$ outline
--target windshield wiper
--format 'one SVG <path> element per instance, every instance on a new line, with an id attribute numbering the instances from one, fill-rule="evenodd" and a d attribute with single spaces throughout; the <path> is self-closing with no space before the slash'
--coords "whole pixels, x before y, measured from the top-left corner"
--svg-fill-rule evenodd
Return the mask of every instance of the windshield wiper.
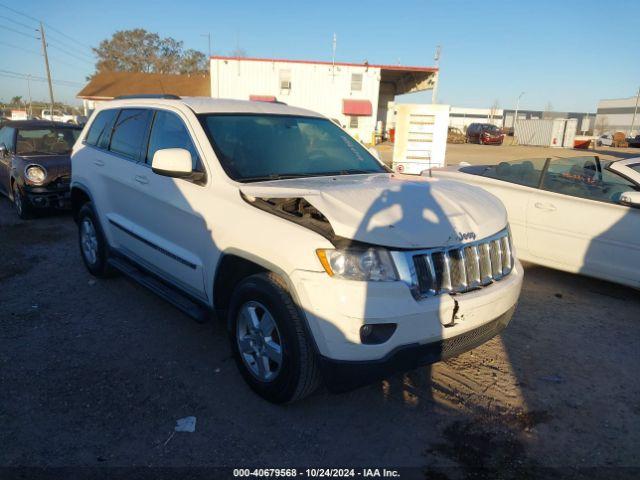
<path id="1" fill-rule="evenodd" d="M 286 179 L 299 178 L 307 176 L 303 174 L 270 174 L 270 175 L 250 177 L 245 177 L 239 180 L 249 182 L 270 181 Z"/>

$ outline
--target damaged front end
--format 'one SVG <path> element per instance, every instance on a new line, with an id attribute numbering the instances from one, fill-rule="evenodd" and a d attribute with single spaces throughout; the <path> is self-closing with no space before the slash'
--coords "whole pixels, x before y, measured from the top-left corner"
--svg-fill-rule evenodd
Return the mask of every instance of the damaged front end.
<path id="1" fill-rule="evenodd" d="M 326 217 L 315 207 L 305 199 L 300 197 L 282 198 L 262 198 L 250 197 L 241 193 L 242 198 L 247 202 L 253 206 L 300 225 L 313 231 L 334 242 L 336 238 L 334 230 Z"/>

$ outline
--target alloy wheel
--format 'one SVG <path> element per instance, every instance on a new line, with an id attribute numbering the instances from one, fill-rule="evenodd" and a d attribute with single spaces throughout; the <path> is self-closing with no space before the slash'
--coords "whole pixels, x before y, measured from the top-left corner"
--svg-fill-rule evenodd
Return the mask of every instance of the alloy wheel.
<path id="1" fill-rule="evenodd" d="M 236 338 L 238 349 L 243 362 L 251 373 L 260 381 L 267 382 L 274 380 L 280 371 L 283 363 L 283 351 L 282 338 L 272 315 L 266 307 L 257 301 L 249 301 L 242 306 L 238 312 Z"/>
<path id="2" fill-rule="evenodd" d="M 92 265 L 96 263 L 98 255 L 98 242 L 95 228 L 90 218 L 86 217 L 81 221 L 80 234 L 80 241 L 83 254 L 88 263 L 92 264 Z"/>

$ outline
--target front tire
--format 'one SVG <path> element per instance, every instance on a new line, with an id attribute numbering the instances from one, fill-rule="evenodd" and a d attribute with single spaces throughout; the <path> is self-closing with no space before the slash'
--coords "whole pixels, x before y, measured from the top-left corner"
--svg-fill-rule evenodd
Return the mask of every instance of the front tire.
<path id="1" fill-rule="evenodd" d="M 94 210 L 92 204 L 88 202 L 81 207 L 78 214 L 79 242 L 81 255 L 85 265 L 91 274 L 97 277 L 107 277 L 112 275 L 113 271 L 108 262 L 108 246 Z"/>
<path id="2" fill-rule="evenodd" d="M 33 208 L 26 197 L 22 194 L 16 182 L 13 185 L 13 202 L 16 213 L 20 219 L 26 220 L 32 218 L 33 214 Z"/>
<path id="3" fill-rule="evenodd" d="M 240 282 L 233 293 L 228 312 L 231 346 L 236 363 L 244 379 L 255 392 L 272 403 L 284 403 L 296 401 L 312 393 L 319 386 L 320 376 L 317 356 L 306 334 L 301 313 L 293 301 L 283 280 L 274 273 L 261 273 L 248 277 Z"/>

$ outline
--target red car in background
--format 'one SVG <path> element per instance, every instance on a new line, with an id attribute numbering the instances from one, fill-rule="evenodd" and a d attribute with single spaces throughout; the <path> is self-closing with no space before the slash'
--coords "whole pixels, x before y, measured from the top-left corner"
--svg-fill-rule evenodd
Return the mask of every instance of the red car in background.
<path id="1" fill-rule="evenodd" d="M 477 123 L 473 123 L 468 126 L 466 133 L 466 138 L 468 143 L 491 144 L 501 145 L 504 139 L 504 135 L 501 129 L 492 124 Z"/>

